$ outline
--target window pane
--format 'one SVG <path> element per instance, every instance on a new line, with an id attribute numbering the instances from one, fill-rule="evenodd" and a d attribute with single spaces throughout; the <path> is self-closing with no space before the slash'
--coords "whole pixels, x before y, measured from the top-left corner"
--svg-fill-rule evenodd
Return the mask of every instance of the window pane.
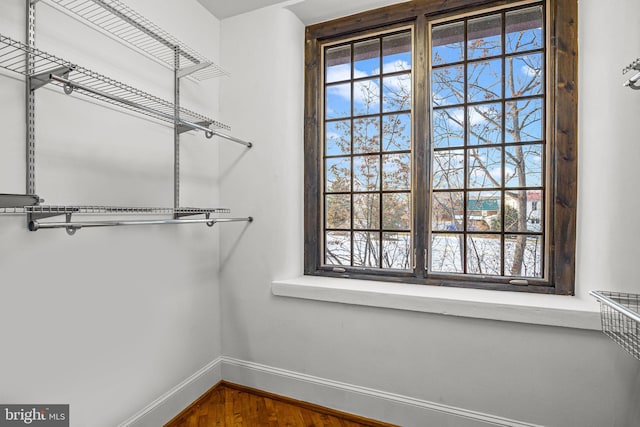
<path id="1" fill-rule="evenodd" d="M 328 86 L 326 89 L 326 102 L 325 107 L 326 115 L 326 119 L 342 118 L 350 116 L 351 106 L 351 85 L 347 83 L 348 84 L 343 84 Z"/>
<path id="2" fill-rule="evenodd" d="M 467 169 L 468 167 L 468 188 L 498 188 L 502 186 L 502 148 L 496 147 L 490 147 L 488 148 L 468 149 Z"/>
<path id="3" fill-rule="evenodd" d="M 506 147 L 505 152 L 505 187 L 538 187 L 542 186 L 542 144 L 535 144 L 533 145 L 523 145 Z"/>
<path id="4" fill-rule="evenodd" d="M 507 53 L 518 52 L 543 48 L 544 42 L 542 29 L 543 23 L 543 11 L 541 5 L 529 8 L 523 9 L 506 13 L 506 49 Z"/>
<path id="5" fill-rule="evenodd" d="M 505 85 L 506 97 L 515 97 L 535 95 L 539 95 L 543 93 L 543 57 L 541 53 L 532 53 L 532 54 L 510 57 L 506 58 L 506 77 Z"/>
<path id="6" fill-rule="evenodd" d="M 502 59 L 491 60 L 469 63 L 467 69 L 467 80 L 468 102 L 481 102 L 502 98 Z"/>
<path id="7" fill-rule="evenodd" d="M 353 177 L 354 181 L 353 186 L 353 191 L 376 191 L 380 189 L 380 156 L 358 156 L 353 158 Z"/>
<path id="8" fill-rule="evenodd" d="M 518 236 L 505 236 L 505 274 L 513 276 L 522 277 L 541 278 L 543 275 L 543 247 L 542 249 L 543 239 L 539 236 L 527 236 L 522 235 Z"/>
<path id="9" fill-rule="evenodd" d="M 361 267 L 379 267 L 380 253 L 380 234 L 376 232 L 354 232 L 354 242 L 353 265 Z"/>
<path id="10" fill-rule="evenodd" d="M 383 73 L 389 73 L 410 70 L 412 62 L 411 47 L 411 33 L 407 32 L 403 32 L 405 33 L 384 37 L 383 40 Z"/>
<path id="11" fill-rule="evenodd" d="M 432 29 L 431 40 L 432 64 L 437 65 L 462 61 L 464 58 L 464 22 L 435 26 Z"/>
<path id="12" fill-rule="evenodd" d="M 505 120 L 505 142 L 513 142 L 542 141 L 544 136 L 542 131 L 543 125 L 542 115 L 543 111 L 542 98 L 533 98 L 531 99 L 516 101 L 510 101 L 506 103 Z"/>
<path id="13" fill-rule="evenodd" d="M 411 205 L 410 200 L 409 193 L 390 193 L 386 194 L 383 194 L 383 223 L 382 228 L 388 230 L 409 230 L 411 227 L 411 216 L 410 209 Z"/>
<path id="14" fill-rule="evenodd" d="M 432 118 L 433 143 L 435 148 L 443 148 L 460 146 L 464 145 L 464 137 L 465 111 L 463 107 L 457 107 L 453 108 L 439 109 L 433 111 Z"/>
<path id="15" fill-rule="evenodd" d="M 410 260 L 411 258 L 411 238 L 409 233 L 403 233 L 385 232 L 383 235 L 383 251 L 382 264 L 383 268 L 390 268 L 407 270 L 411 268 Z"/>
<path id="16" fill-rule="evenodd" d="M 353 199 L 354 223 L 353 227 L 356 229 L 380 229 L 380 198 L 378 193 L 370 193 L 368 194 L 354 194 Z"/>
<path id="17" fill-rule="evenodd" d="M 480 235 L 471 235 L 467 236 L 467 272 L 471 274 L 492 275 L 501 275 L 501 240 L 499 235 L 482 234 Z"/>
<path id="18" fill-rule="evenodd" d="M 484 17 L 468 20 L 468 27 L 467 60 L 475 59 L 501 55 L 502 51 L 501 43 L 502 25 L 502 20 L 501 15 L 492 15 Z"/>
<path id="19" fill-rule="evenodd" d="M 546 54 L 542 40 L 542 7 L 528 5 L 518 10 L 481 16 L 460 16 L 458 21 L 431 27 L 430 102 L 430 119 L 432 138 L 430 229 L 432 235 L 430 261 L 431 271 L 495 275 L 505 275 L 504 254 L 505 236 L 516 233 L 544 233 L 543 203 L 545 167 L 545 139 L 544 126 Z"/>
<path id="20" fill-rule="evenodd" d="M 325 261 L 330 264 L 377 268 L 404 268 L 408 266 L 406 253 L 410 248 L 411 210 L 411 202 L 412 85 L 412 31 L 405 30 L 392 34 L 381 34 L 358 40 L 350 40 L 342 45 L 324 49 L 325 77 L 323 84 L 324 95 L 323 200 L 324 205 L 322 222 L 325 235 Z M 406 236 L 393 232 L 386 242 L 387 267 L 383 267 L 383 222 L 387 229 L 405 232 Z M 398 253 L 401 249 L 405 259 L 392 259 L 391 250 Z"/>
<path id="21" fill-rule="evenodd" d="M 391 112 L 411 109 L 411 74 L 404 74 L 400 75 L 385 77 L 383 79 L 383 112 Z"/>
<path id="22" fill-rule="evenodd" d="M 368 118 L 354 119 L 354 128 L 353 130 L 354 134 L 353 149 L 355 154 L 362 153 L 380 152 L 380 120 L 377 116 Z"/>
<path id="23" fill-rule="evenodd" d="M 411 157 L 409 153 L 401 153 L 397 154 L 382 155 L 383 163 L 383 190 L 409 190 L 411 187 L 410 179 L 411 163 Z"/>
<path id="24" fill-rule="evenodd" d="M 433 154 L 433 182 L 432 187 L 436 189 L 459 189 L 464 188 L 464 150 L 447 150 L 445 151 L 435 151 Z"/>
<path id="25" fill-rule="evenodd" d="M 542 192 L 533 190 L 522 190 L 520 191 L 508 192 L 505 201 L 505 231 L 510 232 L 538 232 L 542 231 L 543 217 L 542 212 L 542 199 L 541 201 Z"/>
<path id="26" fill-rule="evenodd" d="M 340 158 L 330 158 L 326 160 L 326 169 L 325 173 L 326 191 L 329 192 L 347 192 L 351 190 L 351 165 L 350 158 L 346 157 Z"/>
<path id="27" fill-rule="evenodd" d="M 353 112 L 354 116 L 374 114 L 379 113 L 380 107 L 380 95 L 379 78 L 354 82 L 354 93 Z"/>
<path id="28" fill-rule="evenodd" d="M 341 120 L 343 121 L 327 122 L 325 127 L 326 155 L 329 156 L 345 154 L 349 154 L 351 151 L 351 120 Z"/>
<path id="29" fill-rule="evenodd" d="M 326 49 L 325 60 L 326 65 L 325 74 L 326 83 L 350 80 L 351 78 L 351 47 L 349 45 L 337 47 Z"/>
<path id="30" fill-rule="evenodd" d="M 464 66 L 460 65 L 439 68 L 432 70 L 432 96 L 434 106 L 444 106 L 464 103 Z"/>
<path id="31" fill-rule="evenodd" d="M 468 231 L 500 231 L 501 209 L 501 192 L 497 191 L 484 191 L 480 192 L 472 192 L 468 193 L 467 206 L 467 227 Z"/>
<path id="32" fill-rule="evenodd" d="M 351 265 L 351 233 L 343 231 L 331 231 L 325 233 L 325 263 L 332 265 Z"/>
<path id="33" fill-rule="evenodd" d="M 477 145 L 496 144 L 502 142 L 502 103 L 491 103 L 489 104 L 479 104 L 468 107 L 468 121 L 469 145 Z"/>
<path id="34" fill-rule="evenodd" d="M 383 151 L 390 151 L 411 150 L 411 116 L 409 112 L 405 114 L 397 114 L 387 115 L 383 117 Z"/>
<path id="35" fill-rule="evenodd" d="M 432 194 L 431 215 L 432 230 L 437 231 L 463 231 L 464 207 L 464 194 L 461 192 L 436 192 Z"/>
<path id="36" fill-rule="evenodd" d="M 327 195 L 325 199 L 325 208 L 326 228 L 341 229 L 350 228 L 351 212 L 351 199 L 350 195 Z"/>
<path id="37" fill-rule="evenodd" d="M 430 268 L 432 272 L 451 273 L 463 273 L 463 260 L 464 234 L 435 234 L 432 236 L 431 247 Z"/>
<path id="38" fill-rule="evenodd" d="M 354 78 L 357 78 L 376 75 L 380 74 L 380 43 L 379 39 L 375 39 L 354 44 Z"/>

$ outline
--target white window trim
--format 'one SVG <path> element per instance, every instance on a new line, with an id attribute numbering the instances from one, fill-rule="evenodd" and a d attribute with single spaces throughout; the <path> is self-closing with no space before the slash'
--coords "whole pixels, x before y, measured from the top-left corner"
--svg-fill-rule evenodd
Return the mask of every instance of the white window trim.
<path id="1" fill-rule="evenodd" d="M 346 279 L 317 276 L 302 276 L 293 279 L 275 280 L 271 283 L 272 295 L 279 296 L 373 307 L 510 322 L 591 330 L 601 330 L 599 307 L 595 300 L 576 297 L 538 294 L 495 291 L 477 289 L 442 287 L 363 280 Z"/>

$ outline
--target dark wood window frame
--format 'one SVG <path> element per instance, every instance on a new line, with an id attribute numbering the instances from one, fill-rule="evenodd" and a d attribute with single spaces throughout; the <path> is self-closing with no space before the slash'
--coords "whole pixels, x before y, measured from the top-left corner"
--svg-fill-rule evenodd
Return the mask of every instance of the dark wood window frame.
<path id="1" fill-rule="evenodd" d="M 543 281 L 531 280 L 514 283 L 507 277 L 483 277 L 475 275 L 444 276 L 427 273 L 425 256 L 415 256 L 413 270 L 406 272 L 352 268 L 335 268 L 323 265 L 322 234 L 322 146 L 320 142 L 322 117 L 321 111 L 322 99 L 322 44 L 363 34 L 412 24 L 414 33 L 414 56 L 413 159 L 414 165 L 426 164 L 431 159 L 427 147 L 430 131 L 428 121 L 418 119 L 429 115 L 428 89 L 428 21 L 450 16 L 502 6 L 515 5 L 522 2 L 508 0 L 494 1 L 462 0 L 417 0 L 370 11 L 328 22 L 307 27 L 305 43 L 305 195 L 305 241 L 304 272 L 308 275 L 380 280 L 409 283 L 568 295 L 574 294 L 577 184 L 577 0 L 546 0 L 548 15 L 547 29 L 550 39 L 547 55 L 549 64 L 547 104 L 551 121 L 548 125 L 550 168 L 546 189 L 550 193 L 548 215 L 548 277 Z M 417 255 L 427 248 L 428 224 L 426 209 L 416 209 L 415 206 L 429 206 L 428 180 L 424 171 L 413 169 L 413 237 Z"/>

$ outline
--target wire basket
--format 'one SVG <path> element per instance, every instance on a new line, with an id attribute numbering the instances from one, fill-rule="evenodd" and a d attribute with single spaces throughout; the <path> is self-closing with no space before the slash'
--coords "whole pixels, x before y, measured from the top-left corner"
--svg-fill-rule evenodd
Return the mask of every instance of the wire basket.
<path id="1" fill-rule="evenodd" d="M 603 332 L 626 350 L 637 359 L 640 360 L 640 295 L 627 293 L 604 291 L 591 291 L 590 294 L 596 298 L 600 303 L 602 327 Z"/>

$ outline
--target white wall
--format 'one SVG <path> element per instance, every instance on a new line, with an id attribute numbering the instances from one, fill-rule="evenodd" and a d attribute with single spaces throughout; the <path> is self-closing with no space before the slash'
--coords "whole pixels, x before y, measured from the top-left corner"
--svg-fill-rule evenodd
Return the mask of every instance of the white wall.
<path id="1" fill-rule="evenodd" d="M 2 332 L 0 356 L 0 403 L 70 403 L 72 426 L 115 426 L 221 355 L 218 267 L 219 253 L 219 229 L 202 226 L 163 226 L 84 229 L 71 238 L 62 230 L 27 231 L 24 217 L 0 217 L 0 322 Z M 59 88 L 36 91 L 36 191 L 51 204 L 65 203 L 128 206 L 173 206 L 173 131 L 170 127 L 63 94 Z M 37 45 L 42 49 L 166 99 L 173 99 L 172 72 L 40 2 L 37 6 Z M 24 81 L 0 76 L 0 193 L 21 193 L 25 191 Z M 153 0 L 130 0 L 125 3 L 211 59 L 218 59 L 219 22 L 195 1 L 164 0 L 161 9 Z M 218 207 L 218 141 L 205 139 L 202 134 L 182 135 L 182 206 Z M 218 80 L 196 85 L 186 81 L 182 88 L 182 105 L 214 118 L 218 117 Z M 0 33 L 24 41 L 25 0 L 0 1 Z"/>
<path id="2" fill-rule="evenodd" d="M 238 240 L 236 230 L 221 230 L 222 341 L 225 356 L 235 359 L 521 421 L 550 426 L 639 426 L 640 418 L 637 402 L 640 395 L 640 364 L 599 332 L 473 319 L 277 297 L 270 294 L 271 280 L 291 278 L 302 273 L 303 119 L 303 54 L 304 26 L 289 10 L 272 7 L 222 21 L 222 60 L 234 76 L 222 89 L 221 104 L 234 129 L 255 139 L 257 145 L 244 157 L 223 146 L 221 196 L 231 207 L 256 216 L 250 232 Z M 640 93 L 622 87 L 620 69 L 640 55 L 640 37 L 635 0 L 608 2 L 581 0 L 579 7 L 580 18 L 579 203 L 576 298 L 591 304 L 590 289 L 615 289 L 640 292 L 635 266 L 638 253 L 636 248 L 638 199 L 635 195 L 639 132 Z M 384 413 L 376 406 L 362 407 L 351 401 L 337 402 L 339 408 L 407 425 L 425 426 L 428 421 Z M 286 385 L 274 391 L 298 397 L 311 397 Z M 315 403 L 337 405 L 320 397 Z"/>

